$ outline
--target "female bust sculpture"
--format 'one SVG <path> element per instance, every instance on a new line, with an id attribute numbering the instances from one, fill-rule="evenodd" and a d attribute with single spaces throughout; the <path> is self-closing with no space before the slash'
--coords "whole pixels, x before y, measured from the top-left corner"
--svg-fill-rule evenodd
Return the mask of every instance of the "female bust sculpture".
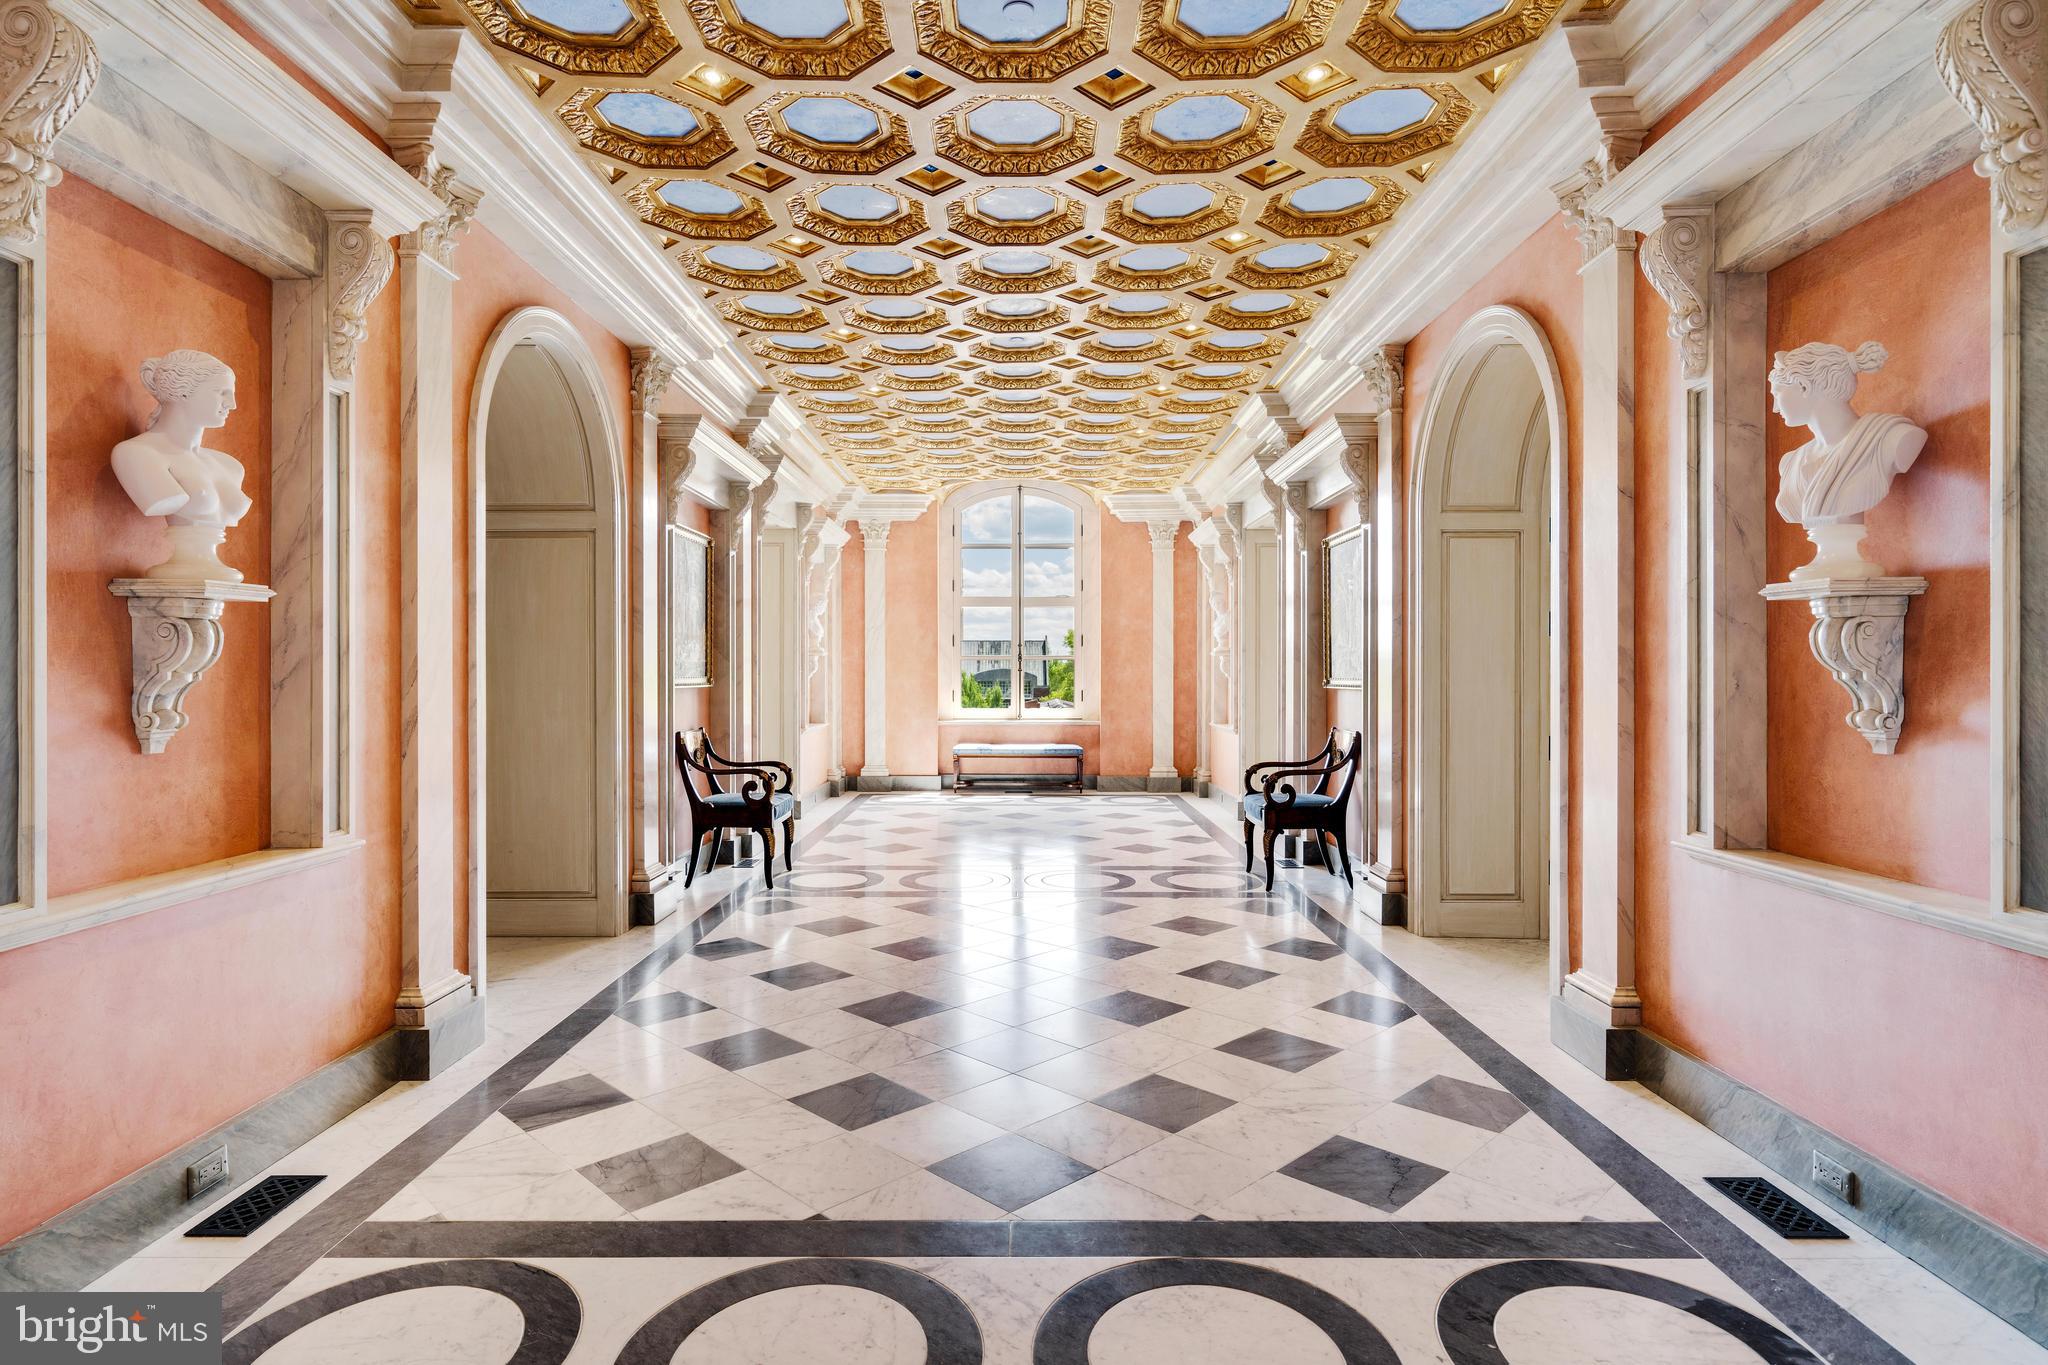
<path id="1" fill-rule="evenodd" d="M 227 528 L 237 524 L 253 504 L 242 491 L 243 467 L 233 457 L 201 446 L 203 432 L 223 426 L 236 405 L 234 372 L 220 360 L 201 351 L 180 349 L 142 363 L 140 380 L 159 404 L 145 432 L 116 445 L 111 459 L 123 489 L 144 516 L 166 516 L 173 550 L 171 559 L 148 570 L 144 576 L 157 579 L 241 581 L 244 575 L 220 561 L 217 553 Z"/>
<path id="2" fill-rule="evenodd" d="M 1885 571 L 1861 556 L 1865 514 L 1885 498 L 1895 477 L 1912 466 L 1927 441 L 1927 432 L 1896 414 L 1857 414 L 1850 405 L 1861 373 L 1877 371 L 1889 358 L 1884 346 L 1870 341 L 1853 353 L 1832 344 L 1816 343 L 1777 354 L 1769 378 L 1775 409 L 1788 425 L 1809 427 L 1815 438 L 1782 457 L 1776 509 L 1784 519 L 1801 524 L 1817 549 L 1813 561 L 1789 574 L 1792 580 L 1882 577 Z"/>

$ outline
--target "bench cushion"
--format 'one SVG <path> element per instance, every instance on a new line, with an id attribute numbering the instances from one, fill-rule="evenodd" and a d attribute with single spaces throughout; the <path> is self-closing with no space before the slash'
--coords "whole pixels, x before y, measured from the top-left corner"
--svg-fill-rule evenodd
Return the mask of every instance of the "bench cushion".
<path id="1" fill-rule="evenodd" d="M 953 757 L 992 757 L 1077 759 L 1083 756 L 1082 745 L 1067 743 L 961 743 L 953 746 Z"/>

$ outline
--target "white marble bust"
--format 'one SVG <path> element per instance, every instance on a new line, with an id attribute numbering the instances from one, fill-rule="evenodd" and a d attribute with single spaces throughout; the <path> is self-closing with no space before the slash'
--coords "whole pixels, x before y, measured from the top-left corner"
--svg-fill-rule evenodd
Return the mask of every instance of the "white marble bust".
<path id="1" fill-rule="evenodd" d="M 244 470 L 238 460 L 202 445 L 203 432 L 222 427 L 236 406 L 234 373 L 224 362 L 202 351 L 180 349 L 142 363 L 140 380 L 159 404 L 146 431 L 115 446 L 111 463 L 124 490 L 144 516 L 166 516 L 173 551 L 171 559 L 148 570 L 144 576 L 156 579 L 241 581 L 244 575 L 220 561 L 217 553 L 228 528 L 237 524 L 253 505 L 242 489 Z"/>
<path id="2" fill-rule="evenodd" d="M 1853 353 L 1830 343 L 1814 343 L 1776 355 L 1769 379 L 1775 409 L 1788 425 L 1809 427 L 1814 438 L 1781 458 L 1777 510 L 1784 519 L 1802 525 L 1817 549 L 1814 561 L 1791 572 L 1791 580 L 1882 577 L 1885 571 L 1861 556 L 1865 514 L 1887 496 L 1894 478 L 1911 467 L 1926 443 L 1927 433 L 1899 414 L 1858 414 L 1851 404 L 1861 373 L 1878 371 L 1889 357 L 1883 345 L 1870 341 Z"/>

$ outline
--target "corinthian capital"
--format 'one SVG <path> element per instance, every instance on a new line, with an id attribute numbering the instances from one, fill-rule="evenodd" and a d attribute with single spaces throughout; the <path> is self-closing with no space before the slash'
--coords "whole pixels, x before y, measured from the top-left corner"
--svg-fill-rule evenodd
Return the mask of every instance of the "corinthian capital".
<path id="1" fill-rule="evenodd" d="M 52 144 L 89 97 L 101 70 L 98 55 L 90 39 L 42 0 L 0 0 L 0 239 L 33 244 L 42 234 L 46 191 L 63 177 L 51 158 Z"/>
<path id="2" fill-rule="evenodd" d="M 651 415 L 658 402 L 673 381 L 679 367 L 677 363 L 658 351 L 646 348 L 635 348 L 630 352 L 632 409 L 636 415 Z"/>

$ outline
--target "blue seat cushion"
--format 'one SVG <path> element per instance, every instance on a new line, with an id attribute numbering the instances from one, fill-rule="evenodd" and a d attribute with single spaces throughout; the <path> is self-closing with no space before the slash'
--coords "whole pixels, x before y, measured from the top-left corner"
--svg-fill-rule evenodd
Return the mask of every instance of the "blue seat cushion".
<path id="1" fill-rule="evenodd" d="M 722 793 L 712 795 L 704 799 L 704 805 L 715 810 L 744 810 L 747 804 L 743 795 L 738 793 Z M 794 809 L 795 800 L 791 793 L 776 793 L 773 798 L 773 818 L 778 821 L 787 818 Z"/>
<path id="2" fill-rule="evenodd" d="M 1291 808 L 1304 811 L 1326 808 L 1334 804 L 1335 797 L 1304 792 L 1296 798 Z M 1246 818 L 1256 823 L 1262 821 L 1267 802 L 1263 794 L 1248 794 L 1242 798 L 1242 808 Z"/>

